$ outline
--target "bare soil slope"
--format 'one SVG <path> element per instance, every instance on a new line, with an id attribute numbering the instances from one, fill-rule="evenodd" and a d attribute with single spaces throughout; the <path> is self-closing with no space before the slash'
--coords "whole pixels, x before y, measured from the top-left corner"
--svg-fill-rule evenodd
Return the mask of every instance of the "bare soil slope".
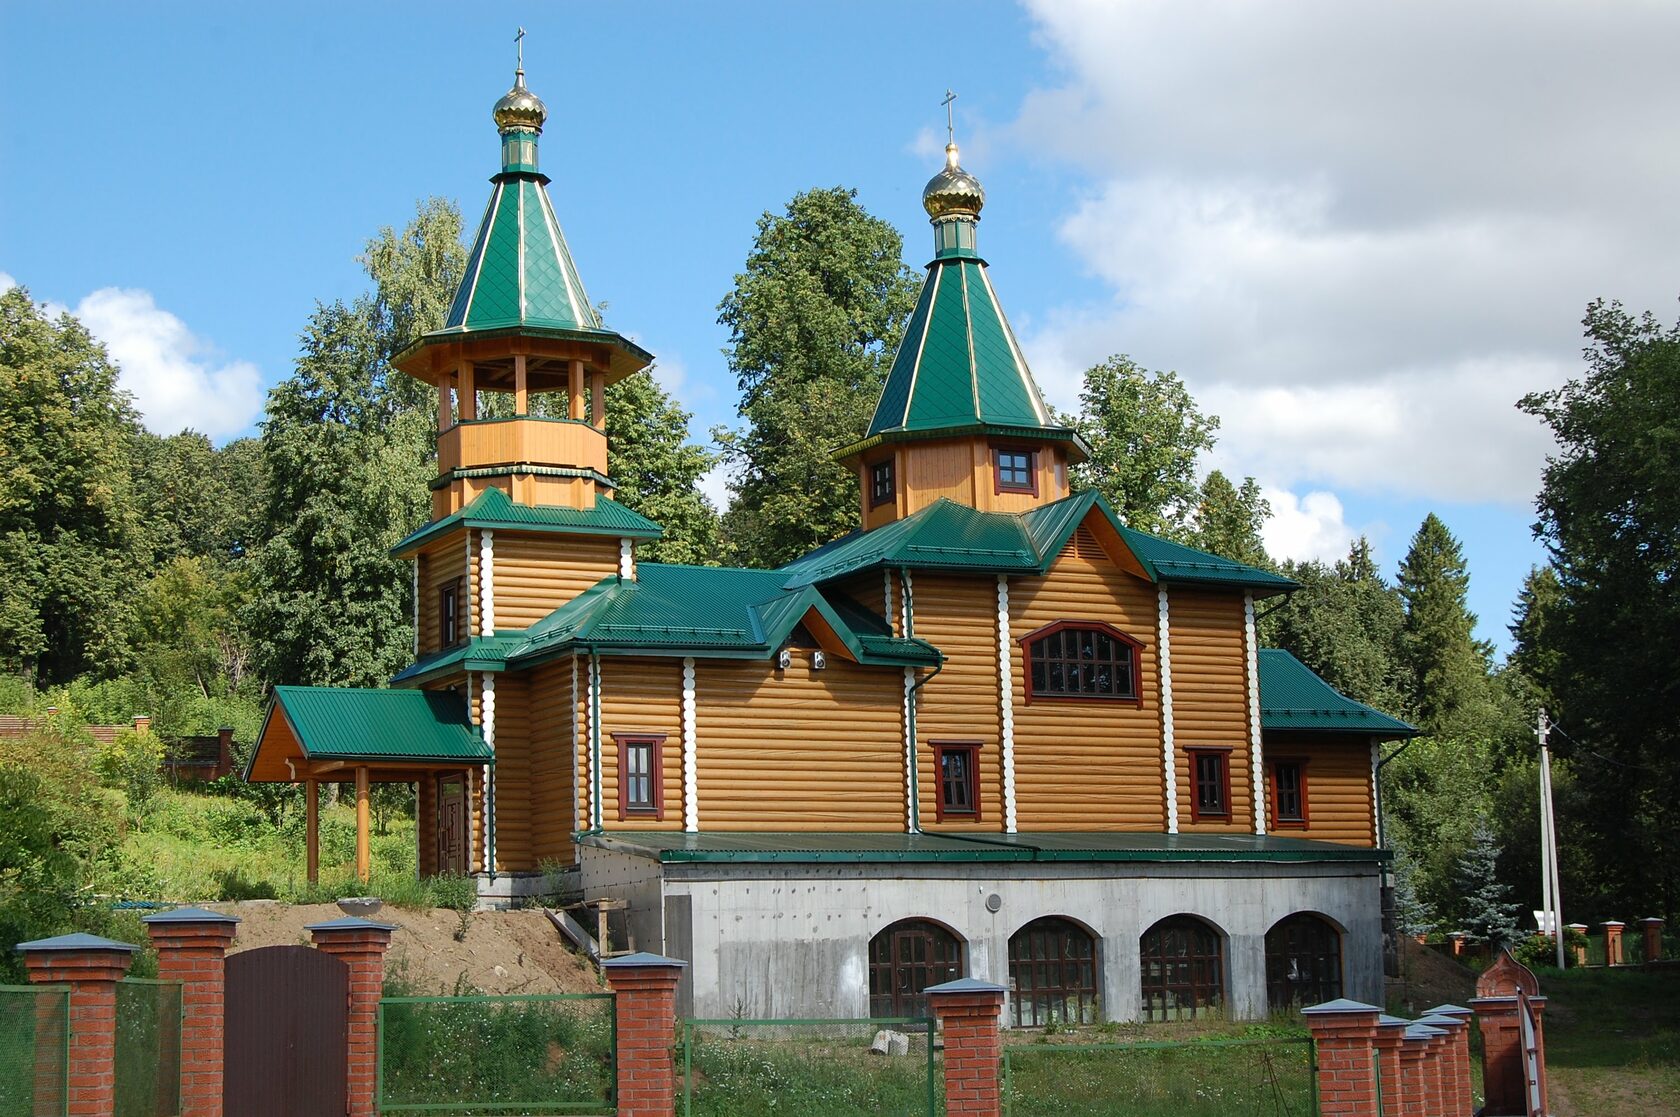
<path id="1" fill-rule="evenodd" d="M 570 949 L 540 910 L 473 913 L 463 942 L 455 939 L 461 918 L 449 908 L 417 911 L 386 907 L 373 918 L 396 926 L 387 963 L 387 974 L 415 995 L 454 993 L 459 985 L 489 994 L 602 992 L 594 965 Z M 241 918 L 233 951 L 311 942 L 307 925 L 343 917 L 335 904 L 291 905 L 267 900 L 205 905 Z"/>

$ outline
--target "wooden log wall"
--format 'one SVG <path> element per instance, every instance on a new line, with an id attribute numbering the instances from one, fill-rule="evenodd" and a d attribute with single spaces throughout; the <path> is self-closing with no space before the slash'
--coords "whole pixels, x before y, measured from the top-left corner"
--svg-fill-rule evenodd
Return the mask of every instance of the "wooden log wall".
<path id="1" fill-rule="evenodd" d="M 683 830 L 683 788 L 681 708 L 682 670 L 680 658 L 601 657 L 601 742 L 603 827 L 608 830 Z M 613 734 L 662 734 L 661 761 L 663 818 L 657 819 L 645 817 L 620 820 L 618 743 Z"/>
<path id="2" fill-rule="evenodd" d="M 467 573 L 465 532 L 456 530 L 431 543 L 420 551 L 416 561 L 420 562 L 419 647 L 422 656 L 441 650 L 441 595 L 446 586 L 462 585 L 462 595 L 458 605 L 463 624 L 466 616 L 465 585 L 463 580 Z"/>
<path id="3" fill-rule="evenodd" d="M 582 683 L 584 668 L 571 657 L 543 664 L 532 671 L 527 696 L 530 704 L 532 851 L 538 863 L 546 860 L 570 864 L 576 859 L 571 834 L 588 826 L 587 819 L 577 811 L 573 739 L 578 697 L 573 682 L 575 668 Z"/>
<path id="4" fill-rule="evenodd" d="M 423 773 L 418 781 L 416 801 L 416 829 L 418 874 L 422 877 L 436 875 L 438 868 L 437 772 Z"/>
<path id="5" fill-rule="evenodd" d="M 506 872 L 536 871 L 537 862 L 534 846 L 532 796 L 532 759 L 530 681 L 527 672 L 496 673 L 495 730 L 495 851 L 498 870 Z"/>
<path id="6" fill-rule="evenodd" d="M 1176 772 L 1179 806 L 1179 823 L 1181 831 L 1254 833 L 1249 710 L 1247 702 L 1243 596 L 1232 590 L 1197 590 L 1174 585 L 1168 591 Z M 1188 750 L 1200 746 L 1227 748 L 1231 795 L 1230 814 L 1225 818 L 1192 822 L 1194 778 Z"/>
<path id="7" fill-rule="evenodd" d="M 1282 836 L 1300 837 L 1368 847 L 1375 844 L 1371 773 L 1371 746 L 1368 737 L 1299 733 L 1265 735 L 1264 746 L 1268 777 L 1268 808 L 1269 830 L 1274 821 L 1269 787 L 1271 763 L 1286 760 L 1304 762 L 1308 823 L 1305 828 L 1277 828 L 1274 832 Z"/>
<path id="8" fill-rule="evenodd" d="M 1080 528 L 1046 576 L 1009 579 L 1018 825 L 1020 830 L 1119 830 L 1162 831 L 1165 827 L 1164 779 L 1159 716 L 1159 683 L 1156 587 L 1116 566 L 1090 531 Z M 1109 623 L 1142 643 L 1139 677 L 1143 704 L 1042 699 L 1027 703 L 1023 636 L 1058 620 L 1094 620 Z M 1173 654 L 1176 701 L 1178 654 L 1175 628 Z"/>
<path id="9" fill-rule="evenodd" d="M 619 571 L 620 540 L 616 537 L 592 536 L 561 536 L 539 533 L 521 533 L 497 530 L 494 541 L 494 586 L 496 621 L 498 630 L 526 629 L 588 588 Z"/>
<path id="10" fill-rule="evenodd" d="M 827 669 L 812 671 L 809 651 L 795 650 L 792 668 L 782 673 L 769 661 L 698 660 L 696 675 L 698 800 L 701 830 L 842 831 L 902 831 L 905 823 L 902 712 L 902 672 L 861 666 L 829 656 Z"/>
<path id="11" fill-rule="evenodd" d="M 942 670 L 922 687 L 918 695 L 917 720 L 918 797 L 922 826 L 962 830 L 1003 831 L 1004 809 L 1000 745 L 1001 714 L 998 671 L 997 578 L 912 573 L 915 635 L 933 643 L 948 658 Z M 976 820 L 936 819 L 940 788 L 934 743 L 942 741 L 978 743 L 979 816 Z"/>

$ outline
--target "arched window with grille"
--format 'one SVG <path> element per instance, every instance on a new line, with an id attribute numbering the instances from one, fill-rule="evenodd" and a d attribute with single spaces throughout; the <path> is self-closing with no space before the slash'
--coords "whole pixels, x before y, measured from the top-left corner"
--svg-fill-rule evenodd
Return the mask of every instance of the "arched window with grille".
<path id="1" fill-rule="evenodd" d="M 1339 930 L 1326 919 L 1313 913 L 1301 912 L 1282 919 L 1268 931 L 1265 941 L 1269 1008 L 1274 1012 L 1332 1001 L 1342 996 L 1341 936 Z"/>
<path id="2" fill-rule="evenodd" d="M 1218 1015 L 1222 1010 L 1224 995 L 1223 937 L 1217 929 L 1195 916 L 1175 915 L 1153 925 L 1142 935 L 1140 944 L 1142 1019 L 1153 1022 L 1195 1019 Z"/>
<path id="3" fill-rule="evenodd" d="M 1140 667 L 1142 643 L 1109 624 L 1095 621 L 1061 620 L 1040 628 L 1021 638 L 1025 664 L 1025 691 L 1027 701 L 1096 701 L 1137 705 L 1141 703 Z"/>
<path id="4" fill-rule="evenodd" d="M 870 1015 L 876 1017 L 920 1017 L 929 1015 L 924 989 L 963 976 L 962 942 L 950 930 L 930 920 L 910 919 L 892 924 L 873 937 L 869 947 Z"/>
<path id="5" fill-rule="evenodd" d="M 1084 1024 L 1097 1022 L 1098 980 L 1096 941 L 1093 935 L 1080 925 L 1063 917 L 1042 917 L 1022 926 L 1009 940 L 1009 969 L 1012 1019 L 1015 1027 L 1038 1027 L 1053 1024 Z"/>

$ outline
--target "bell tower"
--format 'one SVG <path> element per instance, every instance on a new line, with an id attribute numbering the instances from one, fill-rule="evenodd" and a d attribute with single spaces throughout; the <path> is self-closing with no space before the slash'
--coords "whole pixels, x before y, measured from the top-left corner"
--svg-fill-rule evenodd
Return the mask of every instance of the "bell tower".
<path id="1" fill-rule="evenodd" d="M 613 487 L 607 473 L 604 390 L 607 386 L 648 366 L 653 355 L 604 325 L 588 297 L 545 189 L 550 180 L 538 170 L 538 143 L 547 114 L 543 102 L 526 88 L 522 64 L 511 89 L 494 106 L 493 117 L 501 139 L 501 166 L 444 326 L 419 338 L 394 357 L 395 366 L 438 390 L 438 475 L 432 483 L 434 521 L 450 516 L 494 487 L 516 504 L 590 510 Z"/>

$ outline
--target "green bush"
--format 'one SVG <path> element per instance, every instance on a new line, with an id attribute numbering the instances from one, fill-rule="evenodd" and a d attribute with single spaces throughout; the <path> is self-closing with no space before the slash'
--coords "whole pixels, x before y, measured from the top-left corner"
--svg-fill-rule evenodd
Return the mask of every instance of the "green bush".
<path id="1" fill-rule="evenodd" d="M 140 816 L 163 783 L 161 768 L 166 755 L 162 739 L 148 732 L 119 731 L 111 742 L 100 749 L 96 761 L 96 769 L 105 785 L 125 793 L 131 815 Z"/>

